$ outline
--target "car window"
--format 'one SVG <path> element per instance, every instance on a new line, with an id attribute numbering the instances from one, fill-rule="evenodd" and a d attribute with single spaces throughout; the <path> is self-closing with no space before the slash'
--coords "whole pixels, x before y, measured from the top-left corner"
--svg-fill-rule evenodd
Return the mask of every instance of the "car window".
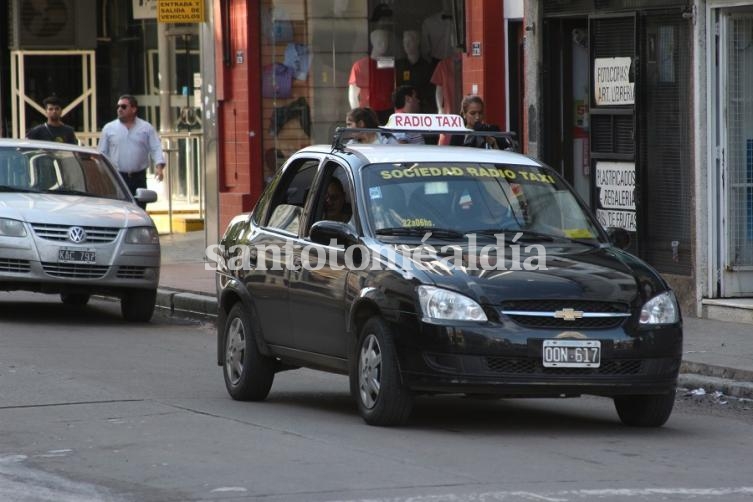
<path id="1" fill-rule="evenodd" d="M 598 239 L 600 235 L 593 221 L 566 185 L 548 170 L 534 166 L 480 164 L 467 162 L 450 164 L 440 163 L 376 164 L 364 168 L 363 184 L 367 200 L 367 217 L 377 234 L 380 230 L 411 227 L 445 229 L 464 233 L 512 230 L 526 230 L 577 239 Z"/>
<path id="2" fill-rule="evenodd" d="M 70 193 L 71 192 L 83 193 L 95 196 L 125 200 L 129 198 L 119 182 L 117 173 L 109 166 L 102 155 L 53 149 L 25 148 L 7 147 L 0 149 L 0 185 L 27 191 Z"/>
<path id="3" fill-rule="evenodd" d="M 345 170 L 342 166 L 335 162 L 330 161 L 325 166 L 324 171 L 324 175 L 317 194 L 317 199 L 314 205 L 314 216 L 313 221 L 330 220 L 353 224 L 353 195 L 352 185 Z"/>
<path id="4" fill-rule="evenodd" d="M 289 166 L 282 175 L 280 182 L 276 184 L 270 208 L 270 215 L 266 226 L 294 234 L 298 233 L 303 215 L 305 205 L 310 195 L 312 185 L 319 163 L 319 159 L 299 159 Z"/>

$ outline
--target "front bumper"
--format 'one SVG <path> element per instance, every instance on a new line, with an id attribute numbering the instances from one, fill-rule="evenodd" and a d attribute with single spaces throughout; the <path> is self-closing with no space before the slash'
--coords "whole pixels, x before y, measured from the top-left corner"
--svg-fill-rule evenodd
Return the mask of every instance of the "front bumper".
<path id="1" fill-rule="evenodd" d="M 680 323 L 651 329 L 632 329 L 630 323 L 610 329 L 572 330 L 523 328 L 511 321 L 480 325 L 438 326 L 416 321 L 395 326 L 397 347 L 403 382 L 414 391 L 437 393 L 464 393 L 538 397 L 574 396 L 584 394 L 609 396 L 635 394 L 658 394 L 668 392 L 675 388 L 682 355 L 682 327 Z M 542 361 L 543 341 L 560 337 L 601 340 L 601 365 L 597 368 L 545 368 Z"/>

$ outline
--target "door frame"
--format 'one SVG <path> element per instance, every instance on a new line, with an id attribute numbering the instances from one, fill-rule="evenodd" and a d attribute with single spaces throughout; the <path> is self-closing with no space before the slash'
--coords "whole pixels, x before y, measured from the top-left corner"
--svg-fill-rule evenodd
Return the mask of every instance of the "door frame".
<path id="1" fill-rule="evenodd" d="M 706 9 L 706 19 L 707 75 L 706 79 L 707 95 L 708 139 L 706 160 L 709 167 L 706 178 L 707 182 L 707 266 L 705 295 L 710 298 L 740 297 L 750 293 L 742 290 L 740 282 L 733 279 L 732 275 L 737 272 L 753 274 L 753 267 L 748 266 L 733 270 L 728 268 L 728 246 L 729 224 L 727 217 L 728 210 L 725 181 L 728 173 L 727 156 L 728 134 L 726 120 L 727 76 L 728 60 L 725 40 L 727 34 L 730 9 L 737 7 L 753 7 L 753 1 L 739 1 L 709 0 Z"/>

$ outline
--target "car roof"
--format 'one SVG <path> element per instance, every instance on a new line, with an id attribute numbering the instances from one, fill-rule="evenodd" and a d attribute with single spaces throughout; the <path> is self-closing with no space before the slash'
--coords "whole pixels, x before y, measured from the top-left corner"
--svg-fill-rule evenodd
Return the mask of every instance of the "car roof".
<path id="1" fill-rule="evenodd" d="M 402 144 L 349 144 L 344 146 L 342 150 L 333 150 L 331 145 L 314 145 L 301 149 L 296 153 L 339 153 L 343 154 L 354 153 L 364 158 L 366 164 L 377 163 L 431 162 L 470 162 L 493 163 L 524 165 L 542 167 L 541 163 L 523 154 L 502 150 L 455 146 L 422 145 Z"/>
<path id="2" fill-rule="evenodd" d="M 90 153 L 100 153 L 95 149 L 90 147 L 71 144 L 67 143 L 47 141 L 26 139 L 4 138 L 0 138 L 0 148 L 5 147 L 21 147 L 38 148 L 85 152 Z"/>

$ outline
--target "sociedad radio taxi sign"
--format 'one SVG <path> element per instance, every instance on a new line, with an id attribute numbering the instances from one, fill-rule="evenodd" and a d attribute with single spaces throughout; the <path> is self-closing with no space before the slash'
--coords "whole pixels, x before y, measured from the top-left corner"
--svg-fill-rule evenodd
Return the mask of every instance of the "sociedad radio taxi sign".
<path id="1" fill-rule="evenodd" d="M 159 23 L 200 23 L 204 22 L 204 0 L 158 0 L 157 5 L 157 17 Z"/>

